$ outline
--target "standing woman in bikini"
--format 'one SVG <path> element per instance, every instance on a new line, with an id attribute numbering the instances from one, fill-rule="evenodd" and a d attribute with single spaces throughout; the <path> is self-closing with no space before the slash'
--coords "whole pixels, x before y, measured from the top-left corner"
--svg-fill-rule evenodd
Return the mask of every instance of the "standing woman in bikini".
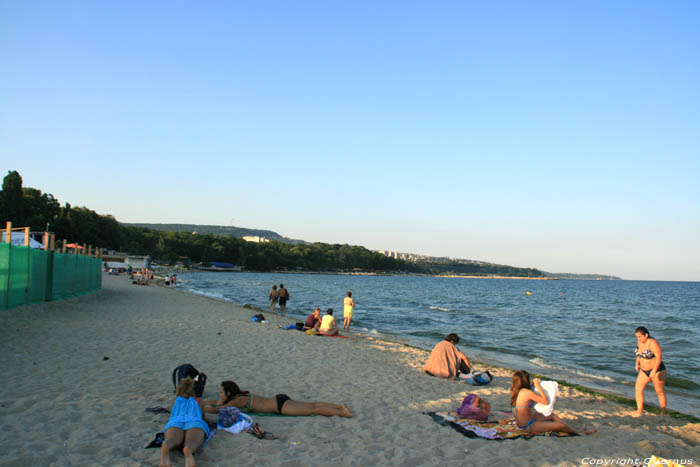
<path id="1" fill-rule="evenodd" d="M 273 397 L 266 397 L 241 390 L 236 383 L 229 381 L 221 382 L 220 399 L 216 405 L 205 406 L 204 411 L 210 413 L 217 413 L 219 407 L 228 406 L 238 407 L 244 412 L 268 413 L 299 416 L 308 415 L 339 416 L 352 418 L 353 414 L 345 404 L 339 405 L 323 402 L 309 402 L 292 400 L 286 394 L 279 394 Z M 214 401 L 208 401 L 209 405 Z"/>
<path id="2" fill-rule="evenodd" d="M 532 380 L 538 393 L 530 389 L 531 385 L 530 375 L 527 371 L 519 370 L 513 374 L 510 392 L 510 403 L 513 408 L 513 415 L 519 428 L 533 433 L 552 432 L 563 432 L 573 434 L 584 434 L 589 435 L 595 433 L 596 429 L 588 430 L 578 431 L 566 424 L 563 420 L 553 413 L 547 416 L 532 411 L 531 407 L 537 403 L 548 404 L 548 401 L 537 377 Z"/>
<path id="3" fill-rule="evenodd" d="M 635 367 L 638 372 L 635 388 L 637 410 L 634 416 L 638 417 L 642 415 L 644 402 L 644 390 L 647 384 L 651 381 L 657 394 L 661 411 L 661 415 L 665 415 L 666 407 L 666 398 L 664 390 L 664 386 L 667 374 L 665 365 L 662 360 L 662 353 L 661 348 L 657 340 L 651 337 L 646 327 L 641 326 L 635 329 L 635 333 L 637 340 L 637 348 L 635 349 L 636 363 Z"/>

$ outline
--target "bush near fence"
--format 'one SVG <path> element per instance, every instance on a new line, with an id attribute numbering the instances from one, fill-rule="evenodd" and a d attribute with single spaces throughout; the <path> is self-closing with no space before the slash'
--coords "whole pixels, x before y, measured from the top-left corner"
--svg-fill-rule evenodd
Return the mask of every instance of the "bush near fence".
<path id="1" fill-rule="evenodd" d="M 28 247 L 16 246 L 9 243 L 0 243 L 0 309 L 7 309 L 12 307 L 45 301 L 64 299 L 95 292 L 102 289 L 101 258 L 41 250 Z"/>

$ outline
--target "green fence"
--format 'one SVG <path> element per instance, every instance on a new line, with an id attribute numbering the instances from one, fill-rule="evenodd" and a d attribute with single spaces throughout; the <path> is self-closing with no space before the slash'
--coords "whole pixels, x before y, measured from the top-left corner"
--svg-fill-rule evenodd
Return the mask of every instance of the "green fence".
<path id="1" fill-rule="evenodd" d="M 45 251 L 28 247 L 15 246 L 8 243 L 0 243 L 0 309 L 45 301 L 64 299 L 86 294 L 102 289 L 101 259 L 92 257 Z"/>

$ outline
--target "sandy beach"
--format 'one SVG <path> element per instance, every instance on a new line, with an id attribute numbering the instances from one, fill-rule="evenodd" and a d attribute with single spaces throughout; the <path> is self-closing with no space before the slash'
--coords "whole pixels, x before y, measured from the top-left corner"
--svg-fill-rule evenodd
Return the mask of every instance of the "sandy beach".
<path id="1" fill-rule="evenodd" d="M 243 388 L 262 395 L 285 393 L 295 399 L 347 403 L 356 418 L 252 416 L 267 430 L 279 435 L 279 440 L 260 440 L 246 433 L 234 435 L 219 430 L 196 460 L 199 466 L 258 465 L 399 465 L 403 466 L 462 465 L 591 465 L 658 456 L 700 462 L 700 423 L 654 415 L 632 418 L 633 409 L 605 398 L 562 386 L 555 408 L 556 413 L 576 427 L 596 425 L 598 432 L 591 436 L 561 438 L 547 437 L 498 441 L 467 438 L 450 428 L 436 424 L 424 411 L 454 411 L 471 391 L 490 401 L 493 410 L 509 410 L 508 393 L 511 371 L 476 364 L 478 369 L 487 369 L 496 377 L 490 385 L 480 388 L 431 377 L 422 372 L 427 351 L 352 333 L 349 339 L 318 337 L 278 328 L 294 320 L 266 313 L 269 324 L 249 323 L 254 310 L 155 285 L 133 286 L 126 276 L 103 276 L 103 291 L 87 296 L 11 309 L 0 313 L 1 345 L 5 371 L 0 413 L 3 435 L 0 444 L 0 466 L 74 466 L 97 465 L 124 466 L 158 465 L 158 449 L 143 449 L 166 423 L 169 415 L 144 412 L 148 407 L 173 405 L 171 370 L 181 363 L 191 363 L 209 376 L 204 398 L 218 399 L 219 383 L 231 378 Z M 172 454 L 174 465 L 185 465 L 181 454 Z M 648 389 L 646 398 L 655 404 L 657 396 Z"/>

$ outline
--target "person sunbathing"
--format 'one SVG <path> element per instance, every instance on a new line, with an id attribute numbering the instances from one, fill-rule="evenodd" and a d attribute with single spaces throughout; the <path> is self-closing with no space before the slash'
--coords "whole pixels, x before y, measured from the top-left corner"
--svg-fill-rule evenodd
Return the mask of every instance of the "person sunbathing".
<path id="1" fill-rule="evenodd" d="M 266 397 L 251 393 L 247 391 L 242 391 L 236 383 L 231 381 L 222 381 L 220 391 L 220 401 L 203 401 L 205 413 L 218 413 L 219 407 L 234 406 L 245 412 L 269 413 L 298 416 L 310 415 L 339 416 L 351 418 L 354 416 L 346 404 L 340 405 L 320 401 L 316 402 L 297 401 L 284 394 L 278 394 L 273 397 Z"/>
<path id="2" fill-rule="evenodd" d="M 455 346 L 460 340 L 458 334 L 451 333 L 446 336 L 444 340 L 435 345 L 424 367 L 424 371 L 428 374 L 436 377 L 453 379 L 458 377 L 460 372 L 465 373 L 470 373 L 471 369 L 471 365 L 466 355 Z"/>
<path id="3" fill-rule="evenodd" d="M 321 324 L 320 311 L 320 307 L 315 307 L 313 313 L 308 316 L 302 330 L 306 331 L 307 330 L 312 330 L 318 332 L 319 328 Z"/>
<path id="4" fill-rule="evenodd" d="M 335 319 L 333 316 L 333 309 L 329 308 L 326 313 L 322 320 L 319 330 L 320 334 L 329 336 L 334 335 L 338 335 L 339 333 Z"/>
<path id="5" fill-rule="evenodd" d="M 512 407 L 514 417 L 519 428 L 533 433 L 552 432 L 563 432 L 573 434 L 584 434 L 589 435 L 595 433 L 597 429 L 587 430 L 585 426 L 583 430 L 579 431 L 566 424 L 563 420 L 553 413 L 547 416 L 532 411 L 532 406 L 537 403 L 544 404 L 548 404 L 549 402 L 540 384 L 539 378 L 531 379 L 537 392 L 530 389 L 531 385 L 530 374 L 524 370 L 518 370 L 513 374 L 510 392 L 510 403 Z"/>
<path id="6" fill-rule="evenodd" d="M 164 429 L 164 439 L 161 447 L 160 466 L 172 466 L 169 451 L 183 445 L 182 450 L 186 467 L 196 467 L 194 453 L 210 433 L 209 427 L 204 419 L 201 406 L 194 396 L 194 387 L 193 380 L 189 377 L 182 380 L 176 390 L 176 399 L 171 410 L 170 418 Z"/>

